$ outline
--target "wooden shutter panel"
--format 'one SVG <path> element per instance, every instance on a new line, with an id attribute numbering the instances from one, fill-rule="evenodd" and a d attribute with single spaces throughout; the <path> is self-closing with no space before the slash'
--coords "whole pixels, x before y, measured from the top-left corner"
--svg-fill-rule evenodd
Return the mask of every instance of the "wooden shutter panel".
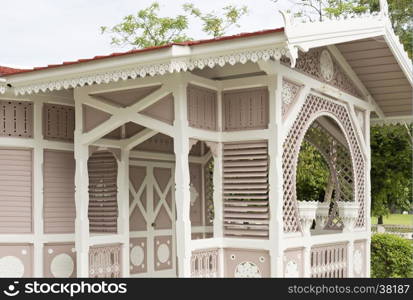
<path id="1" fill-rule="evenodd" d="M 73 152 L 56 151 L 50 150 L 44 150 L 44 166 L 43 170 L 44 176 L 44 229 L 45 233 L 73 233 L 76 214 L 75 201 L 75 186 L 74 182 L 75 170 L 75 162 Z"/>
<path id="2" fill-rule="evenodd" d="M 0 233 L 32 233 L 32 228 L 32 151 L 20 149 L 0 149 Z"/>
<path id="3" fill-rule="evenodd" d="M 96 152 L 90 157 L 88 162 L 89 180 L 89 218 L 90 232 L 99 233 L 117 233 L 117 219 L 118 215 L 117 204 L 117 162 L 113 154 L 107 151 L 102 152 Z"/>
<path id="4" fill-rule="evenodd" d="M 226 236 L 259 237 L 268 237 L 269 210 L 268 187 L 268 147 L 266 141 L 254 141 L 256 142 L 233 143 L 224 144 L 223 159 L 223 190 L 224 212 L 224 232 Z"/>

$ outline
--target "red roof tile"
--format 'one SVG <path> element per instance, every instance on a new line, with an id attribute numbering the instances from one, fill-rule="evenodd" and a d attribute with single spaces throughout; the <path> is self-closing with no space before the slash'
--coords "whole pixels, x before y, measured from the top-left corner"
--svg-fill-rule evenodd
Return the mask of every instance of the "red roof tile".
<path id="1" fill-rule="evenodd" d="M 23 69 L 9 68 L 11 67 L 0 66 L 0 76 L 5 75 L 17 73 L 23 71 L 27 71 Z"/>
<path id="2" fill-rule="evenodd" d="M 36 71 L 60 67 L 70 65 L 77 64 L 109 58 L 120 56 L 128 55 L 163 49 L 172 47 L 174 45 L 190 46 L 194 46 L 209 43 L 222 41 L 234 39 L 250 37 L 280 32 L 284 32 L 284 28 L 278 28 L 276 29 L 263 30 L 249 33 L 242 33 L 234 35 L 201 40 L 189 41 L 177 43 L 172 43 L 160 46 L 157 46 L 140 49 L 135 49 L 124 52 L 113 53 L 108 55 L 102 55 L 96 56 L 92 58 L 86 59 L 81 59 L 74 61 L 63 62 L 62 64 L 55 64 L 42 67 L 35 67 L 32 69 L 16 69 L 4 67 L 0 67 L 0 75 L 4 75 L 4 76 L 22 73 L 26 73 Z M 5 70 L 3 73 L 3 68 Z"/>

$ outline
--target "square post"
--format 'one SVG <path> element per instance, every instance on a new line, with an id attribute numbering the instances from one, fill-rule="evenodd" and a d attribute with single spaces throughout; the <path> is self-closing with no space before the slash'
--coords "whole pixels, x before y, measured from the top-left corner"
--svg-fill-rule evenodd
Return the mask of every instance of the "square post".
<path id="1" fill-rule="evenodd" d="M 191 232 L 190 209 L 190 184 L 189 161 L 188 157 L 189 153 L 189 142 L 187 112 L 187 80 L 181 73 L 176 76 L 175 88 L 173 94 L 174 98 L 175 118 L 174 124 L 175 132 L 174 140 L 175 164 L 175 196 L 177 216 L 176 225 L 176 237 L 178 265 L 178 277 L 191 277 Z"/>
<path id="2" fill-rule="evenodd" d="M 283 185 L 282 162 L 282 155 L 283 151 L 281 138 L 282 134 L 282 101 L 281 97 L 282 89 L 282 74 L 275 72 L 280 70 L 278 61 L 270 64 L 271 75 L 268 76 L 269 100 L 269 129 L 270 135 L 268 139 L 269 169 L 269 197 L 270 201 L 269 205 L 270 213 L 269 234 L 271 265 L 271 277 L 283 277 L 283 224 Z"/>
<path id="3" fill-rule="evenodd" d="M 121 277 L 125 278 L 130 276 L 129 261 L 130 248 L 129 247 L 130 242 L 129 240 L 130 236 L 129 227 L 129 150 L 122 149 L 121 151 L 120 160 L 118 160 L 118 181 L 117 179 L 118 191 L 118 235 L 122 236 L 121 255 Z"/>
<path id="4" fill-rule="evenodd" d="M 44 231 L 43 212 L 43 159 L 43 155 L 44 147 L 43 149 L 42 115 L 43 101 L 33 101 L 34 110 L 33 127 L 33 139 L 35 142 L 33 150 L 33 222 L 34 244 L 33 263 L 34 271 L 33 273 L 34 277 L 43 277 L 43 241 L 42 239 Z"/>
<path id="5" fill-rule="evenodd" d="M 89 277 L 89 248 L 90 238 L 88 212 L 89 198 L 89 193 L 88 189 L 89 183 L 88 169 L 89 147 L 81 143 L 81 137 L 83 130 L 83 115 L 82 102 L 76 88 L 74 93 L 75 107 L 75 120 L 74 145 L 74 151 L 76 168 L 75 173 L 75 199 L 76 209 L 75 232 L 75 243 L 77 263 L 77 277 Z"/>

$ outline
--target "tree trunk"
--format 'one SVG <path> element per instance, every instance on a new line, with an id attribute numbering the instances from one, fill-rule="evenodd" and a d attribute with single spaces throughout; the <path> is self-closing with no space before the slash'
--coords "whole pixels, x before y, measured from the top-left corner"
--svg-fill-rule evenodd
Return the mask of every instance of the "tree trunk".
<path id="1" fill-rule="evenodd" d="M 381 225 L 383 224 L 383 216 L 378 216 L 378 224 Z"/>

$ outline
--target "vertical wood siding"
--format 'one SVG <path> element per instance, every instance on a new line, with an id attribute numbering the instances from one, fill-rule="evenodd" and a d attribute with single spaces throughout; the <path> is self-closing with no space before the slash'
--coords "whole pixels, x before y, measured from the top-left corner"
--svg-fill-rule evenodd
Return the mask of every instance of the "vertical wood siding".
<path id="1" fill-rule="evenodd" d="M 223 95 L 223 130 L 226 131 L 240 130 L 257 129 L 263 129 L 268 128 L 269 112 L 268 113 L 269 102 L 268 89 L 266 88 L 258 88 L 224 92 Z"/>
<path id="2" fill-rule="evenodd" d="M 44 155 L 44 166 L 43 170 L 44 174 L 44 229 L 45 233 L 74 233 L 74 223 L 76 215 L 75 202 L 74 196 L 75 190 L 74 180 L 75 170 L 75 162 L 73 152 L 65 152 L 61 151 L 45 150 Z"/>
<path id="3" fill-rule="evenodd" d="M 32 233 L 32 151 L 20 149 L 0 149 L 0 233 Z"/>
<path id="4" fill-rule="evenodd" d="M 202 129 L 211 130 L 217 130 L 217 92 L 206 88 L 189 85 L 187 89 L 188 105 L 188 118 L 189 126 Z"/>
<path id="5" fill-rule="evenodd" d="M 33 133 L 33 127 L 32 129 L 33 119 L 33 107 L 32 102 L 20 101 L 14 101 L 0 100 L 0 136 L 21 137 L 27 138 L 31 138 Z"/>

